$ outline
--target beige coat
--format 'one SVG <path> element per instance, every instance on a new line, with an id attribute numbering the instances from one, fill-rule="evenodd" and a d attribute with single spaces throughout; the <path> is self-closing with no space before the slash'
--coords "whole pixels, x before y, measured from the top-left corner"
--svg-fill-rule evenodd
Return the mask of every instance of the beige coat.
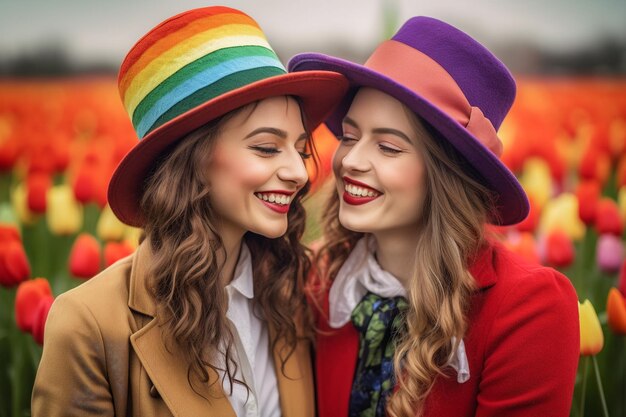
<path id="1" fill-rule="evenodd" d="M 154 301 L 144 286 L 145 270 L 152 260 L 149 248 L 142 243 L 134 255 L 120 261 L 86 283 L 59 296 L 53 305 L 46 323 L 43 354 L 36 378 L 32 398 L 32 417 L 77 416 L 157 417 L 164 416 L 189 417 L 236 416 L 219 383 L 197 387 L 202 396 L 195 393 L 187 381 L 187 366 L 183 364 L 174 346 L 169 353 L 162 341 L 160 328 L 156 325 Z M 301 342 L 286 364 L 283 375 L 280 369 L 280 361 L 275 350 L 274 356 L 282 413 L 284 417 L 311 417 L 315 415 L 312 371 L 308 343 Z"/>

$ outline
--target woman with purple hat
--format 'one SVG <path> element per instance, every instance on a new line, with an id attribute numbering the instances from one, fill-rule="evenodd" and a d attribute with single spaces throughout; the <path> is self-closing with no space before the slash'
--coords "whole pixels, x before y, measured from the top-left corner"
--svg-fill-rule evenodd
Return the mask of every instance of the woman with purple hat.
<path id="1" fill-rule="evenodd" d="M 311 416 L 315 414 L 312 373 L 305 317 L 304 277 L 310 264 L 300 240 L 304 226 L 304 212 L 301 201 L 309 186 L 304 161 L 311 146 L 309 131 L 322 121 L 346 91 L 347 83 L 342 75 L 318 70 L 288 74 L 255 21 L 240 11 L 225 7 L 209 7 L 183 12 L 159 24 L 136 43 L 120 67 L 119 82 L 120 94 L 140 140 L 119 165 L 109 184 L 109 205 L 122 222 L 144 229 L 145 237 L 136 252 L 80 286 L 57 297 L 46 324 L 43 354 L 36 378 L 32 400 L 32 416 L 206 416 Z"/>
<path id="2" fill-rule="evenodd" d="M 489 224 L 508 225 L 524 220 L 529 210 L 527 197 L 513 174 L 498 160 L 503 148 L 496 132 L 514 100 L 516 83 L 504 65 L 473 38 L 445 23 L 428 17 L 415 17 L 406 22 L 391 40 L 382 43 L 363 65 L 320 54 L 301 54 L 290 60 L 290 71 L 331 70 L 345 75 L 351 84 L 347 94 L 326 122 L 341 140 L 332 162 L 337 186 L 325 213 L 325 243 L 318 255 L 318 272 L 311 285 L 319 329 L 316 347 L 317 397 L 319 416 L 568 416 L 571 403 L 579 351 L 578 298 L 569 280 L 555 270 L 527 263 L 508 251 L 489 234 Z"/>

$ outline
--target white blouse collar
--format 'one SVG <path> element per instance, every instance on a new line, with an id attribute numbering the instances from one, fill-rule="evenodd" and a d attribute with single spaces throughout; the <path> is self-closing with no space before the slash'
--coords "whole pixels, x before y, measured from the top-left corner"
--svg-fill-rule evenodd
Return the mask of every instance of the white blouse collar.
<path id="1" fill-rule="evenodd" d="M 338 272 L 331 286 L 329 294 L 329 325 L 334 328 L 341 328 L 351 320 L 351 313 L 368 291 L 385 298 L 398 296 L 407 297 L 407 293 L 404 287 L 396 277 L 382 269 L 374 257 L 376 243 L 373 237 L 368 236 L 359 240 L 350 254 Z M 449 365 L 457 371 L 457 382 L 463 383 L 470 379 L 469 366 L 463 340 L 461 340 L 457 349 L 450 358 Z M 453 345 L 456 340 L 452 340 Z"/>

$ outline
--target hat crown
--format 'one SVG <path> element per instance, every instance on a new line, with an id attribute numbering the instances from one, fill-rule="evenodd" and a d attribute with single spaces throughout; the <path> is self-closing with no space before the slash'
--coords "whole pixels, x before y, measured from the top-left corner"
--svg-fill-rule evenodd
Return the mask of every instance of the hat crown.
<path id="1" fill-rule="evenodd" d="M 142 138 L 152 131 L 199 105 L 226 93 L 264 79 L 285 74 L 286 70 L 278 57 L 269 44 L 262 30 L 253 18 L 238 10 L 221 6 L 214 6 L 187 11 L 166 20 L 151 30 L 137 42 L 129 52 L 121 65 L 118 81 L 120 95 L 138 136 Z"/>
<path id="2" fill-rule="evenodd" d="M 422 52 L 440 65 L 454 80 L 472 106 L 478 107 L 491 122 L 497 131 L 513 103 L 515 97 L 516 87 L 515 82 L 511 74 L 501 61 L 482 45 L 465 33 L 446 23 L 430 17 L 418 16 L 410 19 L 399 29 L 392 39 Z M 403 57 L 398 57 L 401 62 Z"/>

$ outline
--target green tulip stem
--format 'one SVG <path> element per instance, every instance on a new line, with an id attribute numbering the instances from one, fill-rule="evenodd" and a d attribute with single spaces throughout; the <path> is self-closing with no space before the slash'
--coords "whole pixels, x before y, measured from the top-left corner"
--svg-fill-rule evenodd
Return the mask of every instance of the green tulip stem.
<path id="1" fill-rule="evenodd" d="M 603 413 L 604 417 L 609 417 L 608 409 L 605 397 L 603 388 L 596 356 L 594 355 L 592 358 L 593 361 L 596 378 L 597 381 L 600 394 L 601 401 L 603 409 Z"/>
<path id="2" fill-rule="evenodd" d="M 581 417 L 584 417 L 585 410 L 586 388 L 587 379 L 588 371 L 589 357 L 585 355 L 584 359 L 584 363 L 583 367 L 584 367 L 583 373 L 582 384 L 581 393 L 582 391 L 581 398 L 580 407 Z"/>

